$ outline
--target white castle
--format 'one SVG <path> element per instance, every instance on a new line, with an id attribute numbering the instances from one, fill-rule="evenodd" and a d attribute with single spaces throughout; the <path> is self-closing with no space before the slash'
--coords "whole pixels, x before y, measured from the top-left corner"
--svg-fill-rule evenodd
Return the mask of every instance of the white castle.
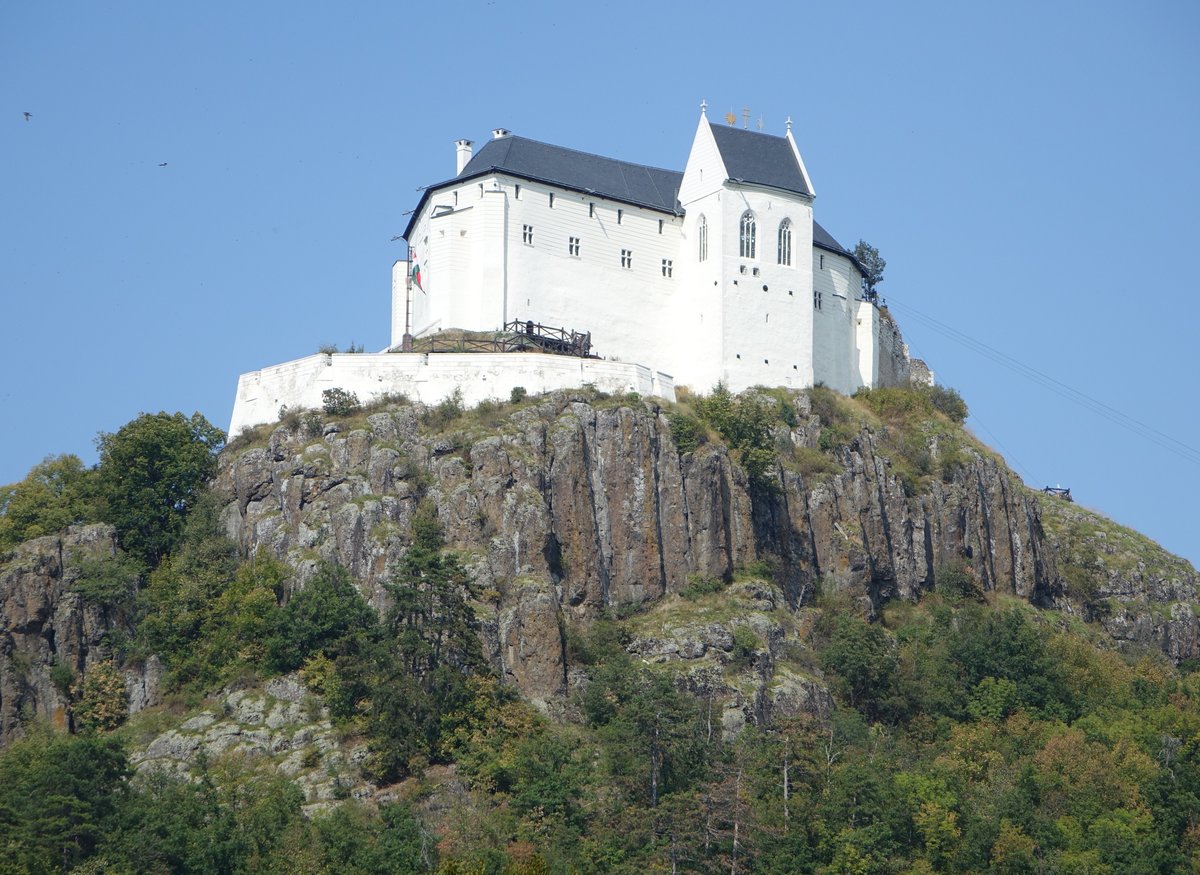
<path id="1" fill-rule="evenodd" d="M 720 381 L 735 392 L 756 385 L 802 388 L 821 383 L 849 395 L 861 387 L 907 384 L 912 366 L 894 323 L 862 289 L 862 269 L 855 257 L 813 220 L 814 188 L 788 122 L 783 137 L 708 122 L 704 106 L 683 173 L 639 165 L 533 141 L 499 128 L 477 153 L 468 139 L 456 142 L 456 176 L 426 188 L 404 233 L 410 257 L 393 266 L 391 345 L 377 354 L 319 354 L 240 376 L 229 434 L 277 418 L 281 407 L 319 408 L 326 388 L 354 392 L 362 401 L 393 392 L 432 404 L 459 390 L 465 403 L 508 397 L 515 386 L 535 393 L 590 384 L 609 392 L 635 392 L 674 400 L 675 384 L 705 392 Z"/>

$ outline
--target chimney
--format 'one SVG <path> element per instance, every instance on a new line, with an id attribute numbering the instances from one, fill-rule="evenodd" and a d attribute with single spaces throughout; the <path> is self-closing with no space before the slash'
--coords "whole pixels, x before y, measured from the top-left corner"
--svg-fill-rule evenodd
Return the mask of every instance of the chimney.
<path id="1" fill-rule="evenodd" d="M 472 141 L 468 139 L 461 139 L 456 142 L 456 175 L 461 173 L 472 157 Z"/>
<path id="2" fill-rule="evenodd" d="M 501 128 L 497 128 L 492 131 L 492 135 L 494 140 L 502 139 L 511 136 L 511 131 Z"/>

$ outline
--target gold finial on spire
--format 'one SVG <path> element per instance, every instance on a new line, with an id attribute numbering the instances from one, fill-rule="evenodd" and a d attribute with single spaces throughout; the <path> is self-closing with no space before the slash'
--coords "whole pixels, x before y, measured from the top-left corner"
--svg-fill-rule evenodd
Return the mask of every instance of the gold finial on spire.
<path id="1" fill-rule="evenodd" d="M 737 118 L 731 108 L 725 117 L 728 124 L 732 126 L 735 125 Z"/>

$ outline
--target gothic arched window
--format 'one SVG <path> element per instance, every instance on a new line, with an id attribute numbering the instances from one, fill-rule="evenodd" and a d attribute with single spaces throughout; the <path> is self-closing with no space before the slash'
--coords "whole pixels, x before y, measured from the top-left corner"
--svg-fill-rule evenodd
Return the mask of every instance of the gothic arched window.
<path id="1" fill-rule="evenodd" d="M 752 212 L 748 209 L 742 216 L 740 221 L 739 252 L 740 257 L 752 259 L 756 257 L 756 221 Z"/>
<path id="2" fill-rule="evenodd" d="M 702 262 L 707 260 L 708 252 L 708 231 L 706 217 L 701 214 L 698 224 L 698 260 Z"/>
<path id="3" fill-rule="evenodd" d="M 789 219 L 785 219 L 780 225 L 778 233 L 777 256 L 778 264 L 791 266 L 792 262 L 792 240 L 791 223 Z"/>

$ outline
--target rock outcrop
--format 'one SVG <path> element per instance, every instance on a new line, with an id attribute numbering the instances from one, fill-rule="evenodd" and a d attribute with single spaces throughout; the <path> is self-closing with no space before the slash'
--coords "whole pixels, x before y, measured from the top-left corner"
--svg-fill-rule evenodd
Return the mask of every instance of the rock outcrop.
<path id="1" fill-rule="evenodd" d="M 214 489 L 226 499 L 221 521 L 246 554 L 265 549 L 296 569 L 292 587 L 302 587 L 322 559 L 348 568 L 371 603 L 385 609 L 391 572 L 408 547 L 413 516 L 422 500 L 433 503 L 449 544 L 460 551 L 478 586 L 484 650 L 500 674 L 540 708 L 559 708 L 580 678 L 567 659 L 568 631 L 603 614 L 659 616 L 694 581 L 732 581 L 743 568 L 770 579 L 769 605 L 745 607 L 763 647 L 739 681 L 711 681 L 728 662 L 737 621 L 669 624 L 629 645 L 647 663 L 674 662 L 682 682 L 720 698 L 724 728 L 771 713 L 827 710 L 828 694 L 817 678 L 778 666 L 779 642 L 795 631 L 780 614 L 800 615 L 819 587 L 846 589 L 872 614 L 891 598 L 915 599 L 933 586 L 943 564 L 965 562 L 978 586 L 1099 621 L 1120 645 L 1160 650 L 1176 661 L 1200 657 L 1199 577 L 1191 566 L 1137 535 L 1079 508 L 1029 492 L 993 455 L 969 443 L 941 478 L 901 476 L 882 431 L 863 428 L 832 452 L 812 476 L 783 465 L 769 484 L 752 483 L 726 447 L 714 441 L 680 453 L 665 410 L 643 399 L 607 399 L 588 392 L 560 392 L 512 408 L 486 407 L 442 419 L 407 404 L 339 422 L 313 414 L 289 419 L 254 443 L 224 451 Z M 109 656 L 105 638 L 123 619 L 84 601 L 74 589 L 82 560 L 114 555 L 112 529 L 88 525 L 21 545 L 0 564 L 0 744 L 20 733 L 23 718 L 38 716 L 66 727 L 72 718 L 63 682 Z M 162 667 L 154 660 L 125 668 L 131 712 L 155 704 Z M 802 392 L 794 397 L 798 424 L 776 437 L 815 454 L 823 425 Z"/>
<path id="2" fill-rule="evenodd" d="M 934 569 L 949 559 L 966 559 L 982 585 L 1050 606 L 1060 595 L 1054 556 L 1044 537 L 1036 501 L 1001 463 L 974 451 L 949 482 L 935 481 L 920 495 L 910 495 L 868 429 L 837 453 L 838 472 L 809 477 L 784 469 L 773 488 L 753 487 L 727 450 L 715 442 L 683 454 L 676 448 L 665 411 L 649 401 L 615 402 L 580 393 L 559 393 L 503 414 L 470 413 L 445 434 L 422 428 L 419 412 L 405 405 L 353 423 L 327 423 L 319 433 L 305 434 L 301 425 L 278 427 L 261 446 L 225 452 L 216 486 L 230 498 L 222 519 L 246 552 L 264 548 L 296 567 L 302 579 L 320 557 L 349 567 L 373 603 L 382 606 L 391 568 L 407 547 L 410 520 L 420 499 L 433 500 L 450 544 L 463 551 L 480 587 L 494 594 L 495 615 L 485 618 L 487 643 L 498 669 L 534 701 L 561 695 L 568 683 L 561 627 L 612 610 L 627 611 L 678 592 L 694 577 L 731 580 L 736 570 L 756 561 L 766 562 L 791 609 L 810 600 L 818 581 L 850 588 L 876 607 L 889 598 L 914 598 L 933 584 Z M 821 423 L 804 417 L 790 439 L 812 446 Z"/>

